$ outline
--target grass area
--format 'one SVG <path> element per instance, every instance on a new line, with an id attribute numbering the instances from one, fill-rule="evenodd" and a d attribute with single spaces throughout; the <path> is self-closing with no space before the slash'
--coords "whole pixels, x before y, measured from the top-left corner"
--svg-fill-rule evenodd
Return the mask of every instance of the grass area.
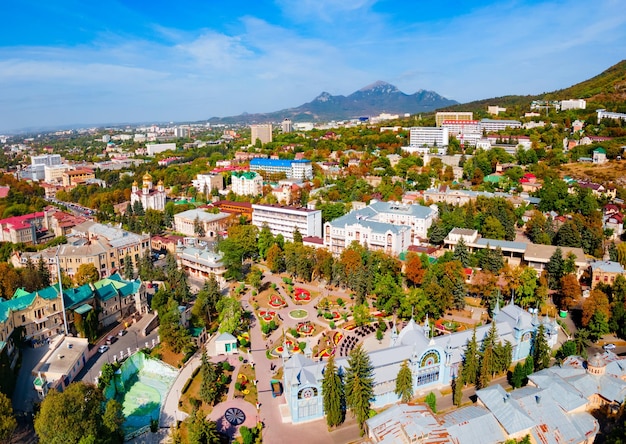
<path id="1" fill-rule="evenodd" d="M 609 162 L 605 164 L 572 163 L 561 165 L 560 169 L 563 177 L 567 175 L 576 178 L 585 178 L 593 181 L 602 183 L 609 182 L 613 182 L 620 178 L 623 178 L 626 174 L 626 162 Z"/>
<path id="2" fill-rule="evenodd" d="M 193 409 L 192 398 L 199 400 L 200 396 L 199 394 L 202 381 L 202 376 L 199 370 L 194 376 L 186 391 L 182 394 L 179 400 L 179 408 L 190 415 Z M 201 402 L 199 406 L 200 411 L 206 416 L 212 411 L 213 407 L 203 402 Z M 228 385 L 227 385 L 220 399 L 217 403 L 226 401 L 228 392 Z M 226 375 L 229 381 L 232 379 L 232 371 L 223 371 L 222 374 Z"/>
<path id="3" fill-rule="evenodd" d="M 275 294 L 283 298 L 276 288 L 276 290 L 270 288 L 265 290 L 264 290 L 257 295 L 250 299 L 253 304 L 254 309 L 255 308 L 276 310 L 276 308 L 269 305 L 270 297 Z"/>
<path id="4" fill-rule="evenodd" d="M 184 357 L 184 353 L 175 353 L 165 344 L 161 343 L 152 349 L 150 356 L 159 359 L 168 364 L 176 368 L 178 368 L 182 365 L 182 361 Z"/>
<path id="5" fill-rule="evenodd" d="M 244 395 L 244 400 L 255 406 L 258 401 L 258 388 L 252 383 L 256 378 L 255 371 L 250 364 L 245 364 L 240 367 L 239 374 L 244 374 L 248 382 L 246 385 L 246 389 L 250 392 Z M 238 392 L 238 396 L 242 394 L 241 392 Z"/>

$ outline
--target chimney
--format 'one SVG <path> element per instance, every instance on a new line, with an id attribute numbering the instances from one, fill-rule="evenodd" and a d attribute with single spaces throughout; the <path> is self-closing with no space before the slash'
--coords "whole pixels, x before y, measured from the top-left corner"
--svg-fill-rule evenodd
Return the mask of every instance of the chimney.
<path id="1" fill-rule="evenodd" d="M 541 398 L 541 396 L 540 395 L 536 395 L 535 398 L 537 404 L 540 404 Z"/>

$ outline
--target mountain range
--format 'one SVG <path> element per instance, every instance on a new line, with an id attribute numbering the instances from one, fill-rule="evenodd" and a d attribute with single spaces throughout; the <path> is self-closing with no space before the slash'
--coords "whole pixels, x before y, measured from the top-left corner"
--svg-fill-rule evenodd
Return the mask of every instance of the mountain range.
<path id="1" fill-rule="evenodd" d="M 278 122 L 288 118 L 295 122 L 304 121 L 319 121 L 342 120 L 357 118 L 363 116 L 374 116 L 384 112 L 392 114 L 431 112 L 437 109 L 457 104 L 458 102 L 445 98 L 433 91 L 420 90 L 413 94 L 406 94 L 393 85 L 383 81 L 377 81 L 347 96 L 339 95 L 332 95 L 324 91 L 310 102 L 296 107 L 268 113 L 249 114 L 245 113 L 238 116 L 225 117 L 221 118 L 215 117 L 208 120 L 212 123 L 245 123 L 243 124 L 270 122 Z"/>

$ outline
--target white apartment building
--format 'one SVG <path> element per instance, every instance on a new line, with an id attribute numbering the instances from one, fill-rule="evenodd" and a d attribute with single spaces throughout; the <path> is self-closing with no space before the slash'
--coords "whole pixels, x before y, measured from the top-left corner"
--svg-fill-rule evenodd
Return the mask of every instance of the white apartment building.
<path id="1" fill-rule="evenodd" d="M 313 210 L 305 208 L 300 208 L 288 206 L 253 204 L 252 223 L 260 229 L 266 224 L 274 236 L 281 234 L 285 240 L 293 241 L 293 233 L 296 226 L 303 237 L 321 237 L 322 233 L 322 214 L 321 210 Z"/>
<path id="2" fill-rule="evenodd" d="M 231 176 L 232 192 L 238 195 L 248 195 L 255 196 L 262 195 L 263 191 L 263 179 L 258 173 L 251 171 L 247 171 L 243 172 L 233 172 Z"/>
<path id="3" fill-rule="evenodd" d="M 500 107 L 496 105 L 497 106 L 488 106 L 488 108 L 487 112 L 492 115 L 497 115 L 502 112 L 502 113 L 506 112 L 506 107 Z"/>
<path id="4" fill-rule="evenodd" d="M 449 132 L 448 128 L 442 127 L 412 127 L 410 130 L 410 137 L 409 146 L 403 147 L 402 149 L 411 153 L 417 152 L 423 154 L 431 152 L 431 147 L 438 147 L 441 154 L 445 154 L 447 146 L 449 142 Z"/>
<path id="5" fill-rule="evenodd" d="M 440 127 L 444 121 L 449 120 L 473 120 L 473 112 L 464 112 L 436 112 L 436 127 Z"/>
<path id="6" fill-rule="evenodd" d="M 292 122 L 290 119 L 286 118 L 282 121 L 281 126 L 281 128 L 283 133 L 289 133 L 293 131 L 293 127 Z"/>
<path id="7" fill-rule="evenodd" d="M 482 132 L 479 121 L 475 120 L 447 120 L 442 123 L 442 128 L 448 128 L 449 132 L 449 135 L 455 136 L 462 144 L 470 145 L 474 146 L 482 137 Z"/>
<path id="8" fill-rule="evenodd" d="M 604 109 L 598 109 L 597 111 L 596 109 L 597 117 L 598 121 L 605 118 L 612 119 L 617 119 L 626 120 L 626 113 L 609 112 Z"/>
<path id="9" fill-rule="evenodd" d="M 174 129 L 174 136 L 180 138 L 185 138 L 189 137 L 190 132 L 188 127 L 177 127 L 175 128 Z"/>
<path id="10" fill-rule="evenodd" d="M 485 119 L 480 120 L 481 134 L 483 131 L 490 132 L 496 132 L 504 130 L 508 128 L 521 128 L 522 125 L 521 122 L 513 120 L 503 120 Z"/>
<path id="11" fill-rule="evenodd" d="M 170 150 L 172 151 L 176 151 L 176 143 L 152 143 L 146 145 L 147 153 L 147 155 L 152 156 L 156 155 L 155 154 Z"/>
<path id="12" fill-rule="evenodd" d="M 272 124 L 259 124 L 257 125 L 251 125 L 251 142 L 253 146 L 258 138 L 263 145 L 272 142 L 272 133 L 273 129 Z"/>
<path id="13" fill-rule="evenodd" d="M 56 183 L 60 184 L 63 180 L 63 173 L 71 169 L 70 165 L 62 164 L 60 165 L 44 165 L 44 181 L 51 184 Z"/>
<path id="14" fill-rule="evenodd" d="M 224 180 L 222 174 L 198 174 L 195 179 L 192 180 L 192 186 L 199 192 L 203 192 L 207 194 L 211 193 L 213 189 L 222 190 L 224 187 Z"/>
<path id="15" fill-rule="evenodd" d="M 31 156 L 31 163 L 28 174 L 24 176 L 36 181 L 45 180 L 45 166 L 54 166 L 61 165 L 62 162 L 60 154 L 43 154 L 45 155 Z"/>
<path id="16" fill-rule="evenodd" d="M 250 171 L 258 172 L 263 171 L 265 174 L 270 176 L 284 173 L 286 178 L 293 179 L 307 180 L 313 178 L 313 172 L 312 163 L 308 160 L 304 159 L 300 160 L 272 159 L 258 158 L 254 158 L 250 160 Z"/>
<path id="17" fill-rule="evenodd" d="M 586 101 L 583 99 L 570 99 L 568 100 L 562 100 L 560 103 L 560 109 L 562 110 L 577 109 L 586 109 Z"/>

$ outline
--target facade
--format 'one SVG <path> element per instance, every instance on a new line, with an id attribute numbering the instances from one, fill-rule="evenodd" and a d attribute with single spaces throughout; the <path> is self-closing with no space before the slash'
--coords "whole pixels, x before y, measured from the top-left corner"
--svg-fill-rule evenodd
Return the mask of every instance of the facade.
<path id="1" fill-rule="evenodd" d="M 134 206 L 136 202 L 140 202 L 144 210 L 151 209 L 161 211 L 165 210 L 166 195 L 163 182 L 159 180 L 156 189 L 153 187 L 152 176 L 147 172 L 142 179 L 142 187 L 140 190 L 136 181 L 132 183 L 131 198 L 131 206 Z"/>
<path id="2" fill-rule="evenodd" d="M 274 236 L 281 234 L 285 240 L 293 241 L 293 233 L 297 227 L 303 237 L 308 237 L 312 236 L 321 237 L 322 231 L 322 214 L 321 210 L 314 210 L 289 206 L 275 205 L 253 204 L 252 224 L 256 226 L 260 229 L 266 224 Z"/>
<path id="3" fill-rule="evenodd" d="M 251 171 L 249 172 L 234 172 L 231 176 L 232 192 L 238 195 L 248 195 L 257 196 L 263 194 L 263 179 L 260 174 Z"/>
<path id="4" fill-rule="evenodd" d="M 407 249 L 411 244 L 417 242 L 419 238 L 427 238 L 427 232 L 438 215 L 436 208 L 426 207 L 414 204 L 408 204 L 397 202 L 383 202 L 374 200 L 369 206 L 353 211 L 324 225 L 324 244 L 334 255 L 338 255 L 354 241 L 374 250 L 381 250 L 396 256 Z"/>
<path id="5" fill-rule="evenodd" d="M 249 222 L 252 218 L 252 204 L 248 202 L 237 202 L 225 200 L 221 200 L 213 203 L 214 207 L 219 208 L 221 212 L 227 213 L 239 217 L 245 217 Z"/>
<path id="6" fill-rule="evenodd" d="M 250 125 L 251 131 L 251 144 L 254 145 L 258 139 L 263 145 L 272 142 L 273 138 L 273 133 L 272 135 L 273 129 L 272 124 L 260 124 L 256 125 Z"/>
<path id="7" fill-rule="evenodd" d="M 38 212 L 20 216 L 15 216 L 0 220 L 0 241 L 5 242 L 33 244 L 37 244 L 38 234 L 47 229 L 44 212 Z"/>
<path id="8" fill-rule="evenodd" d="M 62 164 L 62 160 L 60 154 L 42 154 L 44 155 L 32 156 L 31 159 L 31 164 L 29 170 L 29 174 L 24 176 L 25 178 L 29 178 L 34 181 L 40 181 L 45 179 L 45 166 L 58 166 Z"/>
<path id="9" fill-rule="evenodd" d="M 567 100 L 562 100 L 560 103 L 560 108 L 563 112 L 563 110 L 578 109 L 586 109 L 586 100 L 582 99 L 571 99 Z"/>
<path id="10" fill-rule="evenodd" d="M 292 122 L 290 119 L 286 118 L 281 122 L 281 128 L 283 133 L 289 133 L 293 131 L 293 127 Z"/>
<path id="11" fill-rule="evenodd" d="M 600 283 L 612 286 L 617 276 L 625 276 L 626 274 L 625 270 L 619 262 L 609 261 L 594 261 L 590 265 L 592 276 L 592 289 L 596 287 Z"/>
<path id="12" fill-rule="evenodd" d="M 502 120 L 486 119 L 482 119 L 480 122 L 481 134 L 483 131 L 490 132 L 496 132 L 508 129 L 521 128 L 522 125 L 521 122 L 513 120 Z"/>
<path id="13" fill-rule="evenodd" d="M 226 271 L 226 267 L 222 261 L 222 255 L 205 249 L 194 247 L 186 246 L 179 244 L 176 250 L 176 255 L 179 267 L 193 277 L 206 279 L 213 275 L 222 289 L 226 288 L 227 284 L 224 275 Z"/>
<path id="14" fill-rule="evenodd" d="M 44 181 L 47 183 L 58 184 L 62 184 L 63 180 L 63 174 L 70 169 L 69 165 L 62 164 L 60 165 L 44 165 Z"/>
<path id="15" fill-rule="evenodd" d="M 83 368 L 88 358 L 89 345 L 87 338 L 63 337 L 54 343 L 54 349 L 47 355 L 47 359 L 36 366 L 31 374 L 35 377 L 33 383 L 38 395 L 39 399 L 43 399 L 49 391 L 55 389 L 62 392 L 75 378 Z"/>
<path id="16" fill-rule="evenodd" d="M 146 145 L 146 152 L 148 156 L 154 156 L 155 154 L 170 150 L 172 151 L 176 151 L 176 143 L 153 143 Z"/>
<path id="17" fill-rule="evenodd" d="M 231 214 L 221 212 L 215 213 L 211 213 L 207 212 L 202 209 L 192 209 L 174 215 L 174 226 L 176 231 L 186 236 L 197 236 L 195 228 L 196 223 L 202 224 L 206 237 L 215 237 L 218 233 L 226 230 L 230 222 Z"/>
<path id="18" fill-rule="evenodd" d="M 455 136 L 462 144 L 474 146 L 482 137 L 482 132 L 479 121 L 475 120 L 447 120 L 442 123 L 442 128 L 448 128 L 449 134 Z"/>
<path id="19" fill-rule="evenodd" d="M 237 339 L 231 333 L 224 332 L 218 336 L 215 340 L 215 347 L 217 355 L 229 355 L 238 353 L 237 346 Z"/>
<path id="20" fill-rule="evenodd" d="M 259 158 L 255 158 L 250 161 L 250 171 L 265 173 L 264 179 L 274 178 L 278 175 L 284 174 L 287 179 L 294 179 L 306 180 L 314 178 L 313 177 L 312 163 L 308 160 L 304 159 L 300 160 L 269 159 Z"/>
<path id="21" fill-rule="evenodd" d="M 603 164 L 607 162 L 606 152 L 607 151 L 602 148 L 598 148 L 593 151 L 592 156 L 592 162 L 595 164 Z"/>
<path id="22" fill-rule="evenodd" d="M 430 147 L 434 146 L 441 147 L 447 146 L 449 142 L 449 129 L 445 127 L 412 127 L 410 130 L 410 147 L 421 147 L 425 146 Z"/>
<path id="23" fill-rule="evenodd" d="M 397 374 L 403 362 L 407 360 L 413 374 L 413 393 L 449 386 L 457 375 L 463 359 L 464 347 L 474 332 L 470 330 L 430 338 L 430 325 L 426 319 L 424 326 L 418 325 L 413 319 L 398 333 L 393 325 L 389 347 L 370 352 L 369 356 L 374 368 L 374 398 L 372 404 L 375 409 L 398 401 L 398 396 L 394 393 Z M 324 417 L 322 389 L 323 372 L 326 363 L 313 360 L 299 353 L 290 356 L 285 351 L 283 355 L 284 366 L 283 381 L 284 393 L 293 423 L 308 421 Z M 499 340 L 511 342 L 512 348 L 512 361 L 516 362 L 525 359 L 531 352 L 532 344 L 539 325 L 544 324 L 547 342 L 552 348 L 557 344 L 558 323 L 547 318 L 540 319 L 536 314 L 532 314 L 511 303 L 500 309 L 496 307 L 493 314 Z M 480 345 L 490 329 L 490 325 L 476 327 L 476 337 Z M 347 366 L 347 358 L 336 358 L 336 366 L 344 373 Z"/>
<path id="24" fill-rule="evenodd" d="M 436 116 L 436 126 L 438 127 L 442 126 L 443 122 L 447 120 L 473 120 L 473 112 L 437 112 L 435 118 Z"/>
<path id="25" fill-rule="evenodd" d="M 192 185 L 198 192 L 202 192 L 207 195 L 211 193 L 214 189 L 220 190 L 224 189 L 224 180 L 222 174 L 198 174 L 195 179 L 192 180 Z"/>
<path id="26" fill-rule="evenodd" d="M 69 170 L 62 173 L 62 180 L 63 186 L 68 187 L 73 187 L 79 184 L 83 184 L 90 179 L 95 179 L 95 175 L 93 170 L 86 168 L 77 168 L 79 169 Z"/>

